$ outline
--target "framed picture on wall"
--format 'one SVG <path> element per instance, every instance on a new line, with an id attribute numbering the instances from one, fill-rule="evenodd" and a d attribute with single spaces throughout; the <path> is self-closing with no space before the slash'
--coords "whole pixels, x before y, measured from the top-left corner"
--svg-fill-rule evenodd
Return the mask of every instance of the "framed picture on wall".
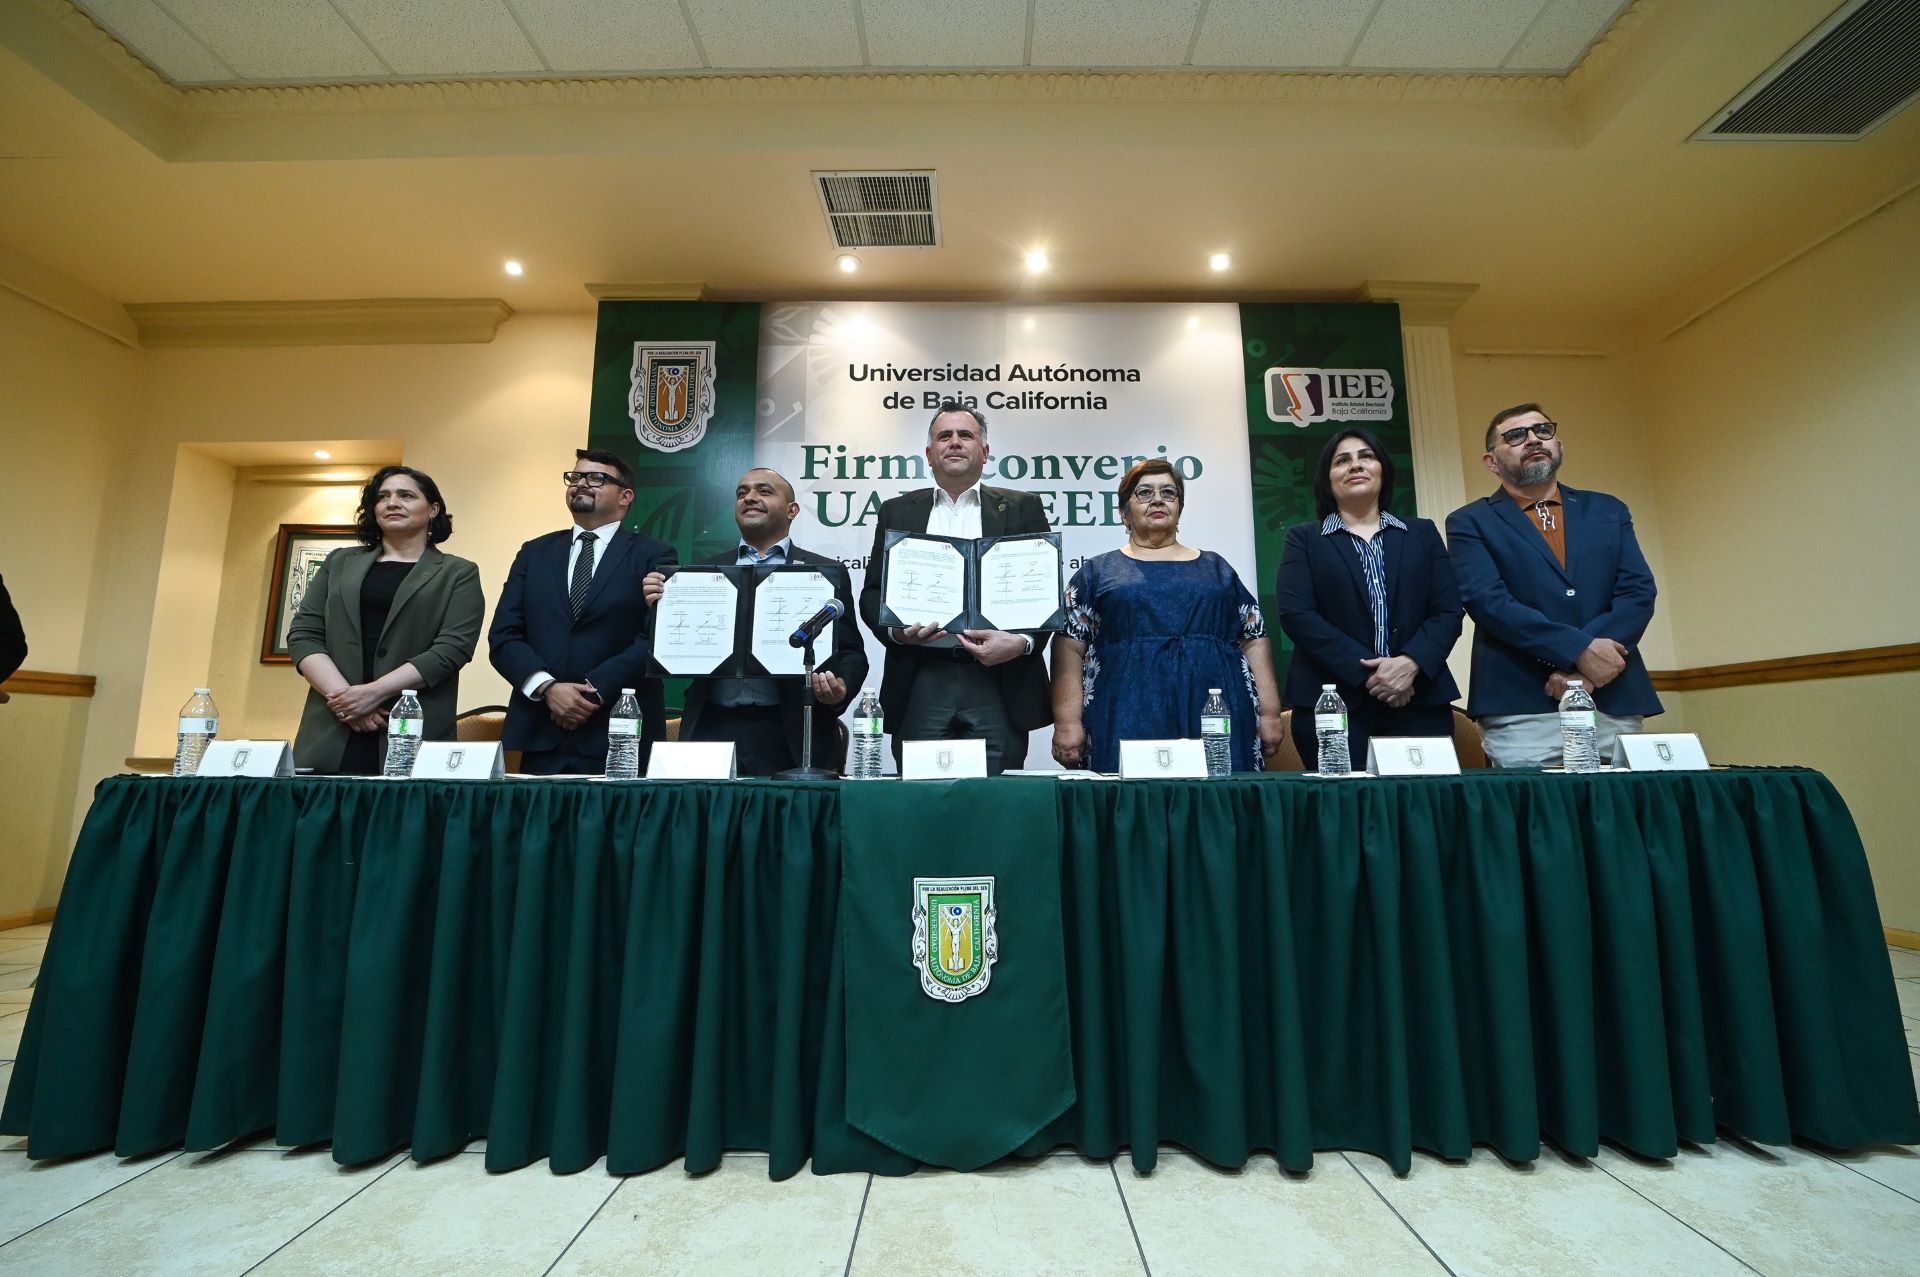
<path id="1" fill-rule="evenodd" d="M 355 525 L 280 524 L 273 560 L 272 590 L 262 642 L 260 663 L 291 663 L 288 639 L 289 627 L 310 582 L 327 555 L 335 549 L 359 544 Z"/>

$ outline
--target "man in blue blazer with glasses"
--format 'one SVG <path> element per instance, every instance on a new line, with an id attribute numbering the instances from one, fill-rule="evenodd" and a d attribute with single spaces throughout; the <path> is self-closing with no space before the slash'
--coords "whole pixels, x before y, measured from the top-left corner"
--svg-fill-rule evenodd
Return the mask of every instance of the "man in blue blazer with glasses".
<path id="1" fill-rule="evenodd" d="M 1468 710 L 1481 726 L 1489 758 L 1500 766 L 1556 766 L 1562 756 L 1557 705 L 1569 678 L 1583 679 L 1597 702 L 1597 745 L 1604 760 L 1620 732 L 1638 732 L 1644 718 L 1662 710 L 1638 646 L 1654 611 L 1656 588 L 1625 504 L 1611 495 L 1563 486 L 1557 478 L 1565 456 L 1558 426 L 1536 403 L 1526 403 L 1496 413 L 1486 432 L 1483 465 L 1501 481 L 1500 489 L 1455 511 L 1446 519 L 1449 547 L 1462 602 L 1475 623 Z"/>
<path id="2" fill-rule="evenodd" d="M 577 450 L 575 469 L 563 474 L 572 526 L 526 541 L 513 562 L 489 632 L 490 662 L 514 688 L 503 729 L 503 747 L 521 752 L 521 771 L 532 774 L 594 774 L 605 770 L 609 713 L 624 687 L 635 688 L 642 712 L 641 763 L 643 769 L 654 741 L 664 738 L 666 720 L 661 682 L 648 674 L 650 608 L 643 595 L 643 579 L 658 568 L 677 563 L 677 551 L 664 542 L 620 528 L 635 494 L 635 475 L 624 458 L 605 450 Z"/>

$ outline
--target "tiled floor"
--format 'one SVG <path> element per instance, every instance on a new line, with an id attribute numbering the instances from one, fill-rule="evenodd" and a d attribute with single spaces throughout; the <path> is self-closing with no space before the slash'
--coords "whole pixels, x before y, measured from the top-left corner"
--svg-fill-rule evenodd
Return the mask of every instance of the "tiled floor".
<path id="1" fill-rule="evenodd" d="M 1068 1154 L 967 1175 L 931 1171 L 901 1179 L 848 1175 L 767 1180 L 765 1157 L 741 1153 L 698 1178 L 673 1169 L 617 1180 L 596 1172 L 557 1177 L 541 1166 L 490 1176 L 474 1151 L 422 1167 L 402 1158 L 343 1171 L 322 1151 L 288 1152 L 266 1147 L 125 1161 L 106 1156 L 35 1165 L 16 1139 L 0 1137 L 0 1274 L 407 1274 L 820 1274 L 931 1271 L 943 1274 L 1481 1274 L 1920 1275 L 1920 1153 L 1900 1147 L 1847 1155 L 1726 1143 L 1652 1163 L 1609 1150 L 1589 1163 L 1552 1153 L 1517 1167 L 1484 1150 L 1463 1165 L 1420 1156 L 1406 1178 L 1367 1154 L 1322 1154 L 1310 1175 L 1288 1175 L 1264 1158 L 1233 1174 L 1167 1150 L 1153 1175 Z M 46 928 L 0 932 L 0 1090 L 7 1084 Z M 1917 1078 L 1920 1074 L 1920 953 L 1892 950 Z"/>

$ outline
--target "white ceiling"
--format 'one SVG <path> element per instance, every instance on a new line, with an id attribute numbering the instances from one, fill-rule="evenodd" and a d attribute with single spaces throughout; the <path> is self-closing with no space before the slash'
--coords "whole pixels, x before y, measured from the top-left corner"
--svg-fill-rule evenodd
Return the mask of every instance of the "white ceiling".
<path id="1" fill-rule="evenodd" d="M 97 23 L 176 85 L 381 81 L 399 79 L 872 69 L 1179 68 L 1565 73 L 1625 7 L 1619 0 L 73 0 Z"/>

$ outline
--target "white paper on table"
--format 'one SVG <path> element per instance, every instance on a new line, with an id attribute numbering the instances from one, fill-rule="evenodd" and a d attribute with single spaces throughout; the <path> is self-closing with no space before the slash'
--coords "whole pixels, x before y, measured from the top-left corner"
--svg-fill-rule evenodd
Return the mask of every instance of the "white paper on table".
<path id="1" fill-rule="evenodd" d="M 887 549 L 882 602 L 906 625 L 946 625 L 964 610 L 965 560 L 957 548 L 944 542 L 909 538 L 898 541 Z"/>
<path id="2" fill-rule="evenodd" d="M 656 620 L 652 657 L 672 675 L 707 676 L 733 656 L 738 597 L 737 587 L 725 574 L 715 572 L 683 571 L 667 576 L 663 593 L 655 608 Z"/>
<path id="3" fill-rule="evenodd" d="M 789 638 L 798 627 L 816 614 L 835 593 L 832 582 L 818 572 L 785 571 L 769 574 L 756 583 L 750 651 L 770 674 L 801 675 L 805 670 L 803 650 L 791 645 Z M 833 643 L 831 625 L 816 644 L 817 658 L 823 645 L 830 655 Z"/>
<path id="4" fill-rule="evenodd" d="M 979 609 L 990 628 L 1009 631 L 1043 628 L 1061 606 L 1060 550 L 1048 540 L 1037 538 L 999 541 L 982 553 L 979 576 Z"/>

